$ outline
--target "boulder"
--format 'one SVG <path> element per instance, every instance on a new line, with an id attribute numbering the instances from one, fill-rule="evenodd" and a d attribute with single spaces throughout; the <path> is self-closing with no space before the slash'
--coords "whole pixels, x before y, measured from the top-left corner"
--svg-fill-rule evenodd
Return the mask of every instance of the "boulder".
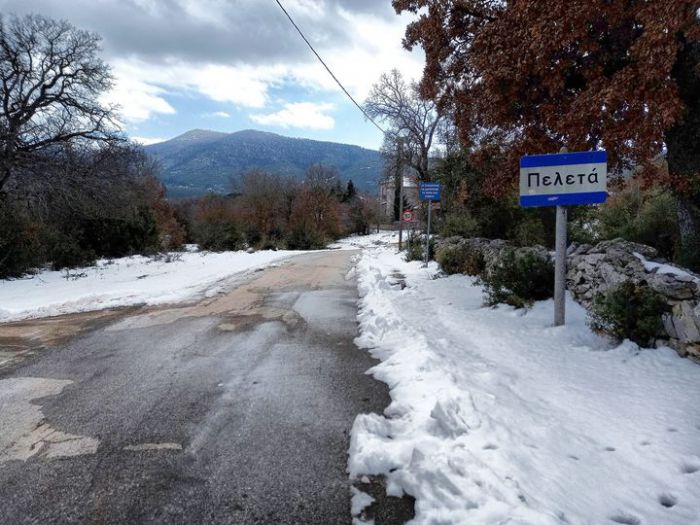
<path id="1" fill-rule="evenodd" d="M 700 316 L 698 316 L 698 305 L 685 301 L 677 304 L 672 307 L 672 320 L 676 338 L 683 343 L 700 343 Z"/>

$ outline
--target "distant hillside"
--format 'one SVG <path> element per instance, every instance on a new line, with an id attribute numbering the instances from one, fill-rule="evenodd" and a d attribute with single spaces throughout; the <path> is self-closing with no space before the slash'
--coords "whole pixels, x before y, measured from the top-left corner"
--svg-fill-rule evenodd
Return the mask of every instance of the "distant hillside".
<path id="1" fill-rule="evenodd" d="M 342 181 L 351 179 L 360 190 L 375 192 L 382 168 L 382 160 L 379 152 L 350 145 L 286 137 L 271 133 L 249 130 L 229 134 L 205 130 L 193 130 L 165 142 L 146 146 L 144 150 L 160 162 L 162 169 L 161 178 L 171 196 L 179 197 L 200 195 L 210 191 L 217 192 L 226 192 L 230 190 L 230 182 L 255 167 L 274 174 L 290 176 L 301 179 L 309 166 L 318 163 L 336 168 Z"/>

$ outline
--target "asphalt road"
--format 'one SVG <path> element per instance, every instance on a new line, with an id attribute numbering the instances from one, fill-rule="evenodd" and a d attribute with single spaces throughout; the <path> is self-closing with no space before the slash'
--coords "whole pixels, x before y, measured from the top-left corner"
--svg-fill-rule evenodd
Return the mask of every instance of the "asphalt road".
<path id="1" fill-rule="evenodd" d="M 382 411 L 389 403 L 387 388 L 364 373 L 375 362 L 352 343 L 356 332 L 356 285 L 350 273 L 352 252 L 328 252 L 302 256 L 238 282 L 227 292 L 195 304 L 156 309 L 134 309 L 76 321 L 75 317 L 7 327 L 13 348 L 26 347 L 22 359 L 0 370 L 0 524 L 43 523 L 220 523 L 321 524 L 350 523 L 350 484 L 346 472 L 349 431 L 357 413 Z M 378 523 L 402 523 L 412 512 L 405 502 L 386 501 L 386 508 L 377 511 Z M 63 338 L 54 339 L 41 332 L 63 326 L 70 326 Z M 0 329 L 0 343 L 10 344 Z"/>

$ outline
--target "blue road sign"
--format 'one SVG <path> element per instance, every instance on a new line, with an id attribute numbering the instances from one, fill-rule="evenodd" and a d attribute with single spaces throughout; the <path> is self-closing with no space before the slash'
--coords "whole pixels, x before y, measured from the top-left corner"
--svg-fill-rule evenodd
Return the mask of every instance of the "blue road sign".
<path id="1" fill-rule="evenodd" d="M 419 196 L 420 200 L 425 201 L 441 201 L 441 187 L 440 183 L 428 183 L 424 182 L 419 184 Z"/>
<path id="2" fill-rule="evenodd" d="M 607 197 L 607 153 L 603 151 L 582 152 L 524 156 L 520 161 L 520 206 L 525 207 L 536 207 L 604 203 Z"/>

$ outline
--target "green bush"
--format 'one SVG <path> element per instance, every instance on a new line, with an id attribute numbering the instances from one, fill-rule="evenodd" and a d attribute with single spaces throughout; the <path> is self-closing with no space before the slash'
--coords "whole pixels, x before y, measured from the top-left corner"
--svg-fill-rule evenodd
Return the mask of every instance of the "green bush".
<path id="1" fill-rule="evenodd" d="M 259 228 L 257 224 L 251 223 L 247 223 L 244 229 L 244 233 L 245 241 L 251 246 L 260 246 L 267 242 L 264 235 Z"/>
<path id="2" fill-rule="evenodd" d="M 287 238 L 287 247 L 292 250 L 308 250 L 321 249 L 326 246 L 326 240 L 321 232 L 312 227 L 309 227 L 301 224 L 292 228 L 290 233 Z"/>
<path id="3" fill-rule="evenodd" d="M 58 231 L 54 231 L 47 234 L 48 252 L 48 256 L 53 270 L 60 270 L 66 268 L 76 268 L 80 266 L 86 266 L 94 264 L 96 259 L 96 255 L 94 251 L 81 245 L 80 240 L 75 236 L 70 236 Z"/>
<path id="4" fill-rule="evenodd" d="M 233 251 L 243 249 L 245 242 L 244 237 L 236 223 L 224 221 L 212 221 L 210 222 L 202 222 L 196 225 L 195 230 L 195 239 L 202 249 L 212 251 Z"/>
<path id="5" fill-rule="evenodd" d="M 19 277 L 43 263 L 44 252 L 41 240 L 43 229 L 41 225 L 30 220 L 25 214 L 20 206 L 0 196 L 0 278 Z"/>
<path id="6" fill-rule="evenodd" d="M 424 236 L 410 233 L 406 242 L 405 260 L 409 262 L 412 261 L 424 261 L 425 253 L 425 240 Z M 431 238 L 429 243 L 428 250 L 429 250 L 428 257 L 429 260 L 433 260 L 435 256 L 435 244 L 434 239 Z"/>
<path id="7" fill-rule="evenodd" d="M 568 230 L 567 235 L 569 242 L 580 244 L 595 244 L 600 241 L 600 222 L 599 218 L 600 210 L 600 206 L 571 206 L 568 210 Z"/>
<path id="8" fill-rule="evenodd" d="M 480 232 L 480 227 L 479 223 L 467 209 L 460 209 L 449 213 L 442 221 L 438 230 L 441 236 L 447 238 L 447 237 L 458 236 L 467 238 L 471 237 L 478 236 Z"/>
<path id="9" fill-rule="evenodd" d="M 145 254 L 157 251 L 159 247 L 159 234 L 155 218 L 151 209 L 146 206 L 138 206 L 128 212 L 124 217 L 116 218 L 95 218 L 75 220 L 76 227 L 66 236 L 73 238 L 86 253 L 88 258 L 93 257 L 97 254 L 106 257 L 121 257 L 138 253 Z"/>
<path id="10" fill-rule="evenodd" d="M 437 250 L 435 258 L 445 273 L 450 274 L 462 273 L 474 276 L 479 275 L 485 270 L 485 260 L 482 252 L 465 244 L 458 244 L 456 245 L 446 245 Z"/>
<path id="11" fill-rule="evenodd" d="M 662 317 L 668 307 L 662 295 L 652 289 L 645 283 L 638 284 L 631 281 L 626 281 L 609 290 L 607 294 L 601 294 L 595 299 L 589 317 L 589 324 L 594 330 L 609 334 L 619 339 L 628 339 L 642 346 L 653 346 L 655 339 L 664 335 Z"/>
<path id="12" fill-rule="evenodd" d="M 601 207 L 599 216 L 601 235 L 603 239 L 612 239 L 620 237 L 627 240 L 649 245 L 657 249 L 661 256 L 673 260 L 678 247 L 679 231 L 676 201 L 670 191 L 659 188 L 643 191 L 634 185 L 617 194 Z"/>
<path id="13" fill-rule="evenodd" d="M 419 236 L 414 234 L 409 234 L 408 238 L 406 242 L 405 256 L 405 260 L 409 262 L 412 261 L 422 261 L 424 258 L 424 247 Z"/>
<path id="14" fill-rule="evenodd" d="M 509 235 L 509 239 L 519 246 L 545 245 L 546 240 L 545 228 L 541 219 L 537 216 L 529 215 L 525 215 L 522 220 L 515 225 Z"/>
<path id="15" fill-rule="evenodd" d="M 500 261 L 488 271 L 483 273 L 480 279 L 485 288 L 487 304 L 491 306 L 501 303 L 509 304 L 517 308 L 530 307 L 534 301 L 543 300 L 552 297 L 554 285 L 554 267 L 551 258 L 532 250 L 518 250 L 507 248 L 501 252 Z"/>

